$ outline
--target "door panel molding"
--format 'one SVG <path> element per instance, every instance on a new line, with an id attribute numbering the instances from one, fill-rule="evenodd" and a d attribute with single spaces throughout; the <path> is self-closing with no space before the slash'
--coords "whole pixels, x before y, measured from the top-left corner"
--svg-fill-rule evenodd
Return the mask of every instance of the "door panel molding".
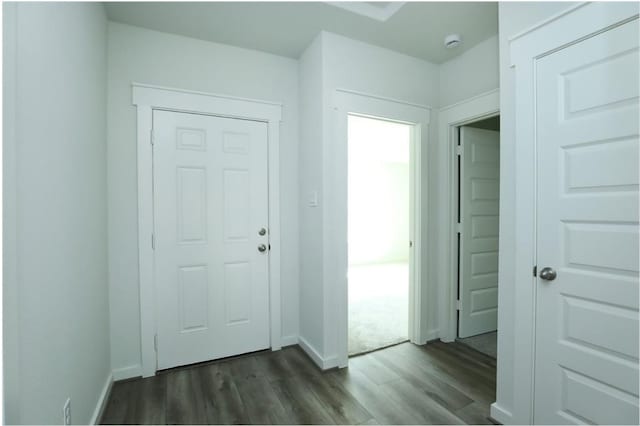
<path id="1" fill-rule="evenodd" d="M 536 62 L 537 225 L 537 262 L 540 268 L 551 267 L 558 272 L 553 283 L 539 279 L 536 285 L 535 367 L 534 422 L 543 424 L 570 422 L 638 424 L 638 164 L 638 21 L 617 26 L 541 58 Z M 590 107 L 588 116 L 575 117 L 564 114 L 577 101 Z M 563 80 L 577 71 L 583 75 L 565 87 Z M 623 106 L 612 100 L 612 95 L 629 99 Z M 626 53 L 633 61 L 619 61 Z M 625 141 L 621 148 L 617 140 Z"/>
<path id="2" fill-rule="evenodd" d="M 141 326 L 141 354 L 142 376 L 147 377 L 155 375 L 157 364 L 155 345 L 157 315 L 155 309 L 153 234 L 154 230 L 153 211 L 152 117 L 154 109 L 208 115 L 266 122 L 268 130 L 268 167 L 269 229 L 271 250 L 269 256 L 269 292 L 270 346 L 272 350 L 280 349 L 281 345 L 280 244 L 279 136 L 282 113 L 282 105 L 278 103 L 208 93 L 156 86 L 133 82 L 132 87 L 132 104 L 137 107 L 137 160 L 138 182 L 138 241 Z M 197 134 L 186 143 L 185 148 L 198 149 Z M 229 140 L 228 149 L 242 149 L 238 141 Z"/>
<path id="3" fill-rule="evenodd" d="M 462 125 L 460 129 L 460 182 L 459 189 L 460 209 L 459 294 L 458 337 L 464 338 L 497 330 L 498 261 L 500 162 L 499 150 L 500 144 L 500 131 L 478 129 Z"/>
<path id="4" fill-rule="evenodd" d="M 534 392 L 534 370 L 536 287 L 536 280 L 532 273 L 532 268 L 536 263 L 536 110 L 536 85 L 536 62 L 543 57 L 633 19 L 637 19 L 638 7 L 636 3 L 613 3 L 594 2 L 574 6 L 512 39 L 509 46 L 511 65 L 515 72 L 515 96 L 517 108 L 515 114 L 515 176 L 502 178 L 514 178 L 518 189 L 514 197 L 502 202 L 515 202 L 515 246 L 502 246 L 500 250 L 508 250 L 515 253 L 514 300 L 500 300 L 499 304 L 508 303 L 513 305 L 514 318 L 504 319 L 513 323 L 513 359 L 499 358 L 497 392 L 499 397 L 501 383 L 506 382 L 505 386 L 516 391 L 513 395 L 512 417 L 504 419 L 500 416 L 504 408 L 499 406 L 500 400 L 492 406 L 491 414 L 502 422 L 533 424 Z M 504 364 L 513 364 L 513 376 L 500 378 L 500 365 Z"/>
<path id="5" fill-rule="evenodd" d="M 269 253 L 258 249 L 268 244 L 269 234 L 261 234 L 257 230 L 268 228 L 268 161 L 267 124 L 261 121 L 221 118 L 216 116 L 159 110 L 153 110 L 154 139 L 153 154 L 154 181 L 155 275 L 154 279 L 158 317 L 156 346 L 158 369 L 171 368 L 270 348 L 269 311 Z M 230 134 L 243 149 L 229 152 L 224 148 Z M 203 136 L 185 139 L 184 128 L 199 129 L 195 133 Z M 188 149 L 184 147 L 201 146 L 207 150 Z"/>

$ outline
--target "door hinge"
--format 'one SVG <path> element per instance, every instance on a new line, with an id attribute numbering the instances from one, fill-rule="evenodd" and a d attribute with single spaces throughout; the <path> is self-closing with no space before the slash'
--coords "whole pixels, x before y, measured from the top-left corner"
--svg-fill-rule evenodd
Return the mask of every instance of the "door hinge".
<path id="1" fill-rule="evenodd" d="M 458 234 L 461 234 L 462 232 L 462 223 L 458 222 L 456 225 L 456 230 Z"/>
<path id="2" fill-rule="evenodd" d="M 154 335 L 154 349 L 156 353 L 158 350 L 158 342 L 157 335 L 158 334 Z"/>
<path id="3" fill-rule="evenodd" d="M 152 128 L 150 131 L 150 143 L 153 147 L 154 143 L 154 133 Z"/>
<path id="4" fill-rule="evenodd" d="M 409 241 L 409 247 L 412 248 L 413 246 L 413 241 Z"/>
<path id="5" fill-rule="evenodd" d="M 462 303 L 461 305 L 461 300 L 458 299 L 456 302 L 456 310 L 460 311 L 461 309 Z"/>
<path id="6" fill-rule="evenodd" d="M 533 266 L 533 276 L 536 277 L 537 277 L 537 265 Z"/>
<path id="7" fill-rule="evenodd" d="M 152 233 L 151 238 L 151 246 L 152 250 L 155 250 L 155 235 L 156 234 Z"/>
<path id="8" fill-rule="evenodd" d="M 463 153 L 463 146 L 461 145 L 457 145 L 456 148 L 456 155 L 461 156 Z"/>

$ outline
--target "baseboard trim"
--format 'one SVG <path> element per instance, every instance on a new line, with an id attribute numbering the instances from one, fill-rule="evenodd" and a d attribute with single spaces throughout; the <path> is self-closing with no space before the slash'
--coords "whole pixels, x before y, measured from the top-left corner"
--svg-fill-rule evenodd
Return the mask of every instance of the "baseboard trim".
<path id="1" fill-rule="evenodd" d="M 323 369 L 323 365 L 324 363 L 322 358 L 320 355 L 307 340 L 300 336 L 298 339 L 298 344 L 303 350 L 313 361 L 319 368 Z"/>
<path id="2" fill-rule="evenodd" d="M 323 370 L 327 370 L 339 367 L 339 360 L 338 356 L 335 356 L 324 359 L 322 368 Z"/>
<path id="3" fill-rule="evenodd" d="M 323 358 L 318 352 L 307 340 L 300 336 L 298 338 L 298 344 L 303 350 L 321 370 L 326 370 L 338 367 L 338 357 L 336 356 L 331 357 L 327 358 Z"/>
<path id="4" fill-rule="evenodd" d="M 98 424 L 100 420 L 106 406 L 107 401 L 113 382 L 113 374 L 109 373 L 106 380 L 105 385 L 104 385 L 93 414 L 89 423 L 90 425 L 94 425 Z"/>
<path id="5" fill-rule="evenodd" d="M 421 339 L 417 341 L 409 340 L 413 343 L 418 345 L 422 345 L 426 344 L 431 341 L 438 340 L 440 336 L 440 333 L 438 329 L 434 329 L 427 331 L 426 334 L 420 335 Z"/>
<path id="6" fill-rule="evenodd" d="M 447 330 L 442 330 L 442 332 L 438 329 L 437 334 L 434 338 L 446 343 L 450 343 L 455 342 L 455 338 L 452 339 L 450 334 L 445 331 Z"/>
<path id="7" fill-rule="evenodd" d="M 128 379 L 136 377 L 142 377 L 142 369 L 141 365 L 137 364 L 121 368 L 115 369 L 112 372 L 113 377 L 113 381 L 116 381 Z"/>
<path id="8" fill-rule="evenodd" d="M 427 342 L 439 339 L 440 335 L 440 333 L 438 329 L 434 329 L 427 331 L 425 338 L 425 343 L 427 343 Z"/>
<path id="9" fill-rule="evenodd" d="M 490 405 L 490 415 L 492 419 L 498 422 L 503 425 L 513 424 L 513 418 L 512 414 L 508 411 L 500 407 L 497 402 Z"/>
<path id="10" fill-rule="evenodd" d="M 281 337 L 281 345 L 282 347 L 291 346 L 298 344 L 299 342 L 298 336 L 294 335 L 289 335 L 291 336 L 285 336 Z"/>

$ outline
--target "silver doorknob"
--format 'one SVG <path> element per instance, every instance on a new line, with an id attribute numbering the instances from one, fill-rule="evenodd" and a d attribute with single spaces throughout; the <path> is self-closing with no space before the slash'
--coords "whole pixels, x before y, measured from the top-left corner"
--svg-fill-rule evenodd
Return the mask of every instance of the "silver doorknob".
<path id="1" fill-rule="evenodd" d="M 540 272 L 540 278 L 544 280 L 551 281 L 555 280 L 557 276 L 557 274 L 555 270 L 549 267 L 544 267 Z"/>
<path id="2" fill-rule="evenodd" d="M 265 228 L 261 228 L 258 232 L 258 233 L 260 236 L 264 236 L 266 233 L 267 232 Z"/>
<path id="3" fill-rule="evenodd" d="M 261 252 L 265 252 L 267 248 L 265 244 L 260 244 L 258 247 L 258 251 Z"/>

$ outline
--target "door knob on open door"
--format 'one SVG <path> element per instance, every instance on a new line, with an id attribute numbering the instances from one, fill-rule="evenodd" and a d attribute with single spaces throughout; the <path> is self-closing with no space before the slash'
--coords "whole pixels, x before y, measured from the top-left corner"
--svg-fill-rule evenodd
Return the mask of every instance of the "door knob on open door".
<path id="1" fill-rule="evenodd" d="M 540 272 L 540 278 L 544 280 L 551 281 L 556 280 L 554 279 L 558 276 L 555 270 L 549 267 L 544 267 Z"/>
<path id="2" fill-rule="evenodd" d="M 261 252 L 265 252 L 267 248 L 265 245 L 266 244 L 260 244 L 258 247 L 258 251 Z"/>

